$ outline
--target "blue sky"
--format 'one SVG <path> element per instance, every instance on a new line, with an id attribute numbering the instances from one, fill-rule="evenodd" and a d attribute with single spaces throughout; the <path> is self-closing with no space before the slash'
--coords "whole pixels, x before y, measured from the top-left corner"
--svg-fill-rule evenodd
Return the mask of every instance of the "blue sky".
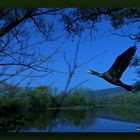
<path id="1" fill-rule="evenodd" d="M 111 66 L 115 60 L 118 55 L 119 55 L 128 48 L 133 45 L 134 45 L 134 42 L 128 38 L 115 35 L 112 34 L 114 34 L 114 30 L 113 29 L 107 21 L 103 21 L 102 23 L 98 24 L 98 29 L 101 29 L 100 30 L 96 32 L 94 30 L 92 38 L 93 37 L 92 43 L 86 37 L 88 34 L 88 32 L 83 33 L 83 37 L 81 41 L 79 53 L 78 58 L 78 62 L 76 63 L 81 63 L 85 61 L 94 56 L 98 56 L 96 58 L 89 63 L 77 69 L 73 79 L 72 80 L 70 87 L 72 87 L 79 83 L 80 82 L 89 79 L 89 82 L 88 82 L 83 85 L 84 87 L 88 87 L 94 90 L 96 90 L 108 88 L 115 87 L 115 86 L 107 82 L 102 79 L 95 76 L 93 76 L 85 72 L 84 70 L 91 69 L 92 69 L 98 72 L 102 73 L 108 70 Z M 56 36 L 62 35 L 64 36 L 55 41 L 45 42 L 41 44 L 38 44 L 37 48 L 41 49 L 38 53 L 39 56 L 39 52 L 44 55 L 54 50 L 60 45 L 61 47 L 60 52 L 65 52 L 70 63 L 72 60 L 77 43 L 77 39 L 76 37 L 73 41 L 72 39 L 67 37 L 67 33 L 65 33 L 61 25 L 57 25 L 59 28 L 57 32 L 53 35 Z M 59 90 L 63 90 L 65 86 L 67 78 L 67 74 L 54 73 L 54 74 L 47 75 L 46 77 L 35 79 L 31 86 L 48 85 L 52 83 L 54 83 L 53 87 L 54 86 L 58 87 Z M 54 69 L 60 71 L 67 72 L 67 67 L 65 63 L 61 53 L 58 53 L 54 58 L 52 64 L 51 62 L 49 66 Z M 136 81 L 133 80 L 138 76 L 135 73 L 135 69 L 133 68 L 128 67 L 123 76 L 121 79 L 124 83 L 128 84 L 132 84 Z M 31 44 L 35 42 L 40 39 L 40 35 L 35 35 L 33 34 L 32 38 L 29 42 L 29 44 Z M 21 83 L 21 86 L 25 86 L 27 83 L 26 79 L 25 81 Z M 136 54 L 138 55 L 140 52 L 139 47 L 137 44 L 138 48 Z M 125 29 L 126 32 L 129 29 Z"/>
<path id="2" fill-rule="evenodd" d="M 108 70 L 111 66 L 115 60 L 117 56 L 127 49 L 128 48 L 133 45 L 133 42 L 129 40 L 126 38 L 119 37 L 113 36 L 115 37 L 105 38 L 101 39 L 101 38 L 94 41 L 94 45 L 93 46 L 89 46 L 89 43 L 86 43 L 82 45 L 80 50 L 78 62 L 83 62 L 89 58 L 93 56 L 95 56 L 99 54 L 103 54 L 97 57 L 88 64 L 78 68 L 72 81 L 71 86 L 73 86 L 81 81 L 88 79 L 90 80 L 89 82 L 83 85 L 84 86 L 97 90 L 100 89 L 115 87 L 115 86 L 107 82 L 102 79 L 95 76 L 93 76 L 85 72 L 84 70 L 88 69 L 92 69 L 101 73 L 102 73 Z M 44 84 L 46 80 L 47 81 L 55 81 L 57 86 L 63 89 L 66 80 L 66 75 L 60 74 L 55 74 L 45 79 L 44 78 Z M 121 78 L 124 83 L 129 84 L 133 84 L 134 82 L 135 77 L 137 77 L 135 73 L 135 69 L 133 68 L 128 67 L 128 68 L 125 72 L 122 78 Z M 61 71 L 65 71 L 67 68 L 63 60 L 56 58 L 56 60 L 54 68 Z M 71 58 L 70 56 L 72 56 L 75 45 L 73 45 L 73 49 L 71 49 L 72 44 L 75 44 L 68 41 L 68 44 L 63 46 L 68 48 L 65 50 L 67 51 L 69 55 L 69 59 Z M 138 55 L 139 50 L 138 48 L 137 53 Z M 39 81 L 39 82 L 43 82 L 43 81 Z"/>

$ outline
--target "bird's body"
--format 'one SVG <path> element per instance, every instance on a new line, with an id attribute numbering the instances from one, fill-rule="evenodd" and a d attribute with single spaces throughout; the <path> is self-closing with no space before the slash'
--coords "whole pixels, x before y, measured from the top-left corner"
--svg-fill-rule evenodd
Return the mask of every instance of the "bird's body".
<path id="1" fill-rule="evenodd" d="M 123 73 L 126 69 L 130 63 L 132 59 L 135 54 L 137 48 L 134 46 L 132 46 L 116 58 L 115 62 L 114 63 L 108 71 L 103 73 L 104 74 L 101 74 L 92 70 L 88 70 L 85 72 L 91 73 L 89 74 L 95 75 L 102 78 L 112 84 L 117 85 L 115 86 L 120 86 L 124 88 L 129 91 L 130 91 L 134 88 L 132 86 L 124 84 L 120 79 Z"/>
<path id="2" fill-rule="evenodd" d="M 120 84 L 121 81 L 117 78 L 116 77 L 112 77 L 108 72 L 106 72 L 102 74 L 102 78 L 111 83 L 116 85 Z"/>

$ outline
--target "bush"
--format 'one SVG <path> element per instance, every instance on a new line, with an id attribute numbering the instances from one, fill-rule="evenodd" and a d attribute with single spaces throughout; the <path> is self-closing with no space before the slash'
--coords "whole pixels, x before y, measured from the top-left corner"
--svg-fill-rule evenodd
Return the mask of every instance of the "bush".
<path id="1" fill-rule="evenodd" d="M 40 92 L 48 92 L 49 89 L 48 86 L 44 86 L 43 85 L 36 87 L 36 90 Z"/>

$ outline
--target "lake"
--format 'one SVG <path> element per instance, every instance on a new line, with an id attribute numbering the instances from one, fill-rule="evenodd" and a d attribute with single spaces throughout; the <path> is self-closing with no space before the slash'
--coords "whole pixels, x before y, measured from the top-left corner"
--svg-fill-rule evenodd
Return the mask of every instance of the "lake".
<path id="1" fill-rule="evenodd" d="M 131 107 L 127 108 L 119 107 L 95 107 L 97 108 L 93 108 L 85 109 L 87 108 L 75 109 L 59 109 L 61 110 L 50 109 L 46 111 L 30 112 L 22 112 L 14 114 L 2 114 L 4 115 L 0 117 L 0 131 L 17 132 L 139 132 L 135 129 L 140 127 L 140 109 L 138 108 Z"/>

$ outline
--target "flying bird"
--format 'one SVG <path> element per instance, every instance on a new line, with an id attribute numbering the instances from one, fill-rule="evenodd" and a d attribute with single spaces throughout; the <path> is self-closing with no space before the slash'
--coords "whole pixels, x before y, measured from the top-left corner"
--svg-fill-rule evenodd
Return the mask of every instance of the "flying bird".
<path id="1" fill-rule="evenodd" d="M 124 88 L 128 91 L 132 91 L 133 89 L 134 88 L 130 85 L 125 84 L 119 79 L 121 78 L 123 73 L 129 65 L 133 57 L 134 56 L 137 49 L 137 47 L 135 46 L 133 46 L 129 48 L 120 55 L 117 57 L 115 61 L 111 67 L 108 71 L 101 74 L 92 70 L 86 70 L 86 72 L 91 73 L 89 74 L 95 75 L 102 78 L 112 84 L 117 85 L 115 86 L 120 86 Z"/>

